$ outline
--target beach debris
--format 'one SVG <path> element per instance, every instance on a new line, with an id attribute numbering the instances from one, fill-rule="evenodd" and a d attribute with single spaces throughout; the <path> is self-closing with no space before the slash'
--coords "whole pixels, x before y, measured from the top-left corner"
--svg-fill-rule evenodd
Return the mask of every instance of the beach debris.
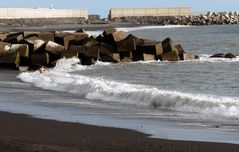
<path id="1" fill-rule="evenodd" d="M 167 38 L 161 42 L 147 39 L 139 38 L 131 34 L 127 35 L 122 31 L 118 31 L 114 28 L 107 29 L 101 34 L 96 37 L 90 36 L 85 33 L 83 29 L 78 30 L 72 33 L 64 32 L 29 32 L 7 33 L 0 43 L 0 66 L 6 64 L 10 64 L 22 71 L 38 65 L 49 66 L 54 66 L 58 59 L 76 57 L 80 59 L 82 65 L 92 65 L 98 60 L 105 62 L 110 62 L 115 63 L 122 62 L 145 61 L 155 60 L 170 61 L 191 60 L 195 60 L 197 56 L 185 52 L 181 44 L 175 44 L 171 38 Z M 232 58 L 232 54 L 228 54 L 227 57 Z"/>

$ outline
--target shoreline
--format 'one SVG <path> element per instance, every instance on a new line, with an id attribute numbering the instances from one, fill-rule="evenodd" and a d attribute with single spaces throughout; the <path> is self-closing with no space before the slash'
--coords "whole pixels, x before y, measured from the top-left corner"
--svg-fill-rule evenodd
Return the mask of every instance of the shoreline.
<path id="1" fill-rule="evenodd" d="M 110 152 L 111 151 L 168 151 L 166 152 L 181 151 L 185 152 L 188 151 L 194 152 L 199 151 L 203 152 L 212 151 L 222 152 L 239 151 L 239 145 L 234 144 L 214 143 L 206 142 L 184 141 L 167 140 L 161 139 L 148 138 L 148 135 L 131 130 L 106 127 L 101 127 L 76 123 L 61 122 L 53 120 L 49 120 L 34 118 L 27 115 L 4 112 L 0 112 L 0 120 L 4 125 L 0 125 L 0 151 L 8 152 L 16 150 L 20 152 L 34 151 L 38 151 L 42 150 L 47 151 L 54 151 L 58 152 L 65 151 L 95 151 L 99 152 L 104 151 Z"/>

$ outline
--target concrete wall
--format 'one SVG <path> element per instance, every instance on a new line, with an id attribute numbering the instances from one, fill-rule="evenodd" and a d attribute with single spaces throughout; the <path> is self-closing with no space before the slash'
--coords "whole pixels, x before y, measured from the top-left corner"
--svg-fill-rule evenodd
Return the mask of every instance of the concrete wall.
<path id="1" fill-rule="evenodd" d="M 191 8 L 187 7 L 174 7 L 170 8 L 112 8 L 109 15 L 110 19 L 112 19 L 116 17 L 136 16 L 179 16 L 190 15 L 191 13 Z"/>
<path id="2" fill-rule="evenodd" d="M 0 8 L 0 18 L 65 18 L 70 17 L 83 17 L 87 19 L 88 19 L 88 11 L 85 9 L 56 9 L 38 8 L 34 9 L 30 8 Z"/>

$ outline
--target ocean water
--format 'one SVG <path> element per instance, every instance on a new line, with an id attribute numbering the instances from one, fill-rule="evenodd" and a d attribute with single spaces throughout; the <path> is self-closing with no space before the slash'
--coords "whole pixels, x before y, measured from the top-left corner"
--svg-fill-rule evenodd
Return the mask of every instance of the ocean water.
<path id="1" fill-rule="evenodd" d="M 133 129 L 151 134 L 155 137 L 170 139 L 207 141 L 220 142 L 239 143 L 239 72 L 239 58 L 233 59 L 210 59 L 209 56 L 216 53 L 239 53 L 239 26 L 235 25 L 229 26 L 209 26 L 205 27 L 183 26 L 171 26 L 163 27 L 157 26 L 130 28 L 118 28 L 121 30 L 139 37 L 153 39 L 161 41 L 167 37 L 171 37 L 175 43 L 181 43 L 186 51 L 200 56 L 200 60 L 195 61 L 175 62 L 165 62 L 157 61 L 126 63 L 120 63 L 116 64 L 99 62 L 92 66 L 85 66 L 79 65 L 79 59 L 75 58 L 69 59 L 63 59 L 57 62 L 56 68 L 49 69 L 44 74 L 40 74 L 39 71 L 31 72 L 26 72 L 18 74 L 16 79 L 11 79 L 7 78 L 7 84 L 4 78 L 1 78 L 0 95 L 2 96 L 0 110 L 29 114 L 43 118 L 55 119 L 65 121 L 71 121 L 99 125 Z M 91 34 L 98 34 L 102 31 L 87 31 Z M 4 89 L 7 85 L 8 90 Z"/>

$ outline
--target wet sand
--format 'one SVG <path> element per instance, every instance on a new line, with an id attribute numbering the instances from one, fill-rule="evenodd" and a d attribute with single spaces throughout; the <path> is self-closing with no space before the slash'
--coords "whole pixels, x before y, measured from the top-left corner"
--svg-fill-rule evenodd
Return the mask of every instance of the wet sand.
<path id="1" fill-rule="evenodd" d="M 26 115 L 14 114 L 4 112 L 0 112 L 0 152 L 37 152 L 41 151 L 48 152 L 52 151 L 57 152 L 75 152 L 79 151 L 86 152 L 118 152 L 143 151 L 147 152 L 151 151 L 170 152 L 229 152 L 233 151 L 235 152 L 239 151 L 239 145 L 218 143 L 197 142 L 165 140 L 148 138 L 148 135 L 130 130 L 86 125 L 77 123 L 68 123 L 51 120 L 47 120 L 32 118 Z"/>

